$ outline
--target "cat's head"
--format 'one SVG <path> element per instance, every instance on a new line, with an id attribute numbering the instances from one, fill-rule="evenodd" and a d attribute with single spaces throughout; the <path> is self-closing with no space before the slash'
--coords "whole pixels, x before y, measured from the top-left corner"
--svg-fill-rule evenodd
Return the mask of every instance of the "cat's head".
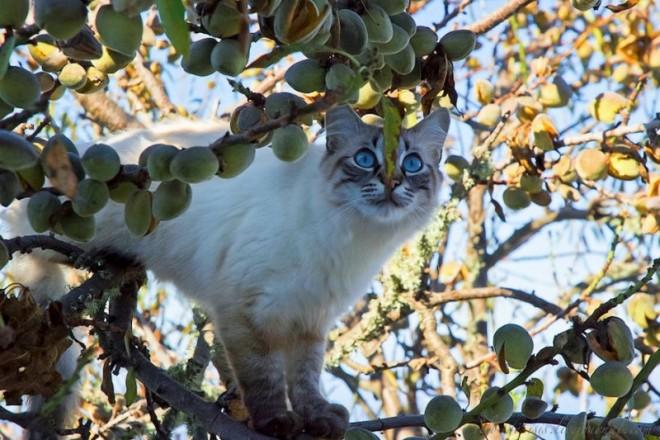
<path id="1" fill-rule="evenodd" d="M 437 206 L 441 177 L 439 166 L 443 146 L 449 126 L 449 112 L 445 109 L 436 110 L 409 130 L 402 129 L 399 141 L 395 174 L 392 184 L 386 186 L 384 176 L 384 145 L 382 128 L 366 124 L 349 106 L 339 106 L 326 113 L 326 153 L 322 163 L 322 169 L 329 182 L 329 192 L 332 202 L 338 206 L 349 208 L 366 217 L 386 224 L 390 224 L 427 215 Z"/>

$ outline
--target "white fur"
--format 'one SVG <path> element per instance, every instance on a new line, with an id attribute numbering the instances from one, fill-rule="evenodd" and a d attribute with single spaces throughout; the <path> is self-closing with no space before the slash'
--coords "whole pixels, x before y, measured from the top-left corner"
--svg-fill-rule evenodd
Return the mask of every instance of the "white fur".
<path id="1" fill-rule="evenodd" d="M 84 247 L 105 247 L 137 257 L 159 280 L 170 281 L 191 298 L 210 309 L 217 319 L 230 320 L 238 310 L 236 304 L 251 298 L 254 302 L 250 320 L 275 339 L 285 339 L 292 331 L 325 334 L 337 317 L 365 291 L 370 281 L 391 254 L 429 219 L 432 210 L 389 224 L 366 218 L 350 207 L 338 208 L 330 203 L 329 187 L 318 167 L 326 147 L 314 144 L 304 158 L 294 163 L 280 162 L 268 148 L 258 149 L 254 163 L 243 174 L 231 179 L 216 178 L 193 186 L 193 198 L 189 209 L 178 218 L 160 223 L 153 233 L 141 239 L 132 236 L 125 227 L 122 206 L 112 202 L 97 216 L 97 236 Z M 184 121 L 118 135 L 102 141 L 117 149 L 124 163 L 136 163 L 140 152 L 149 145 L 158 142 L 185 147 L 208 144 L 223 134 L 227 126 L 217 123 Z M 33 233 L 24 218 L 25 200 L 12 205 L 1 214 L 10 225 L 11 236 Z"/>

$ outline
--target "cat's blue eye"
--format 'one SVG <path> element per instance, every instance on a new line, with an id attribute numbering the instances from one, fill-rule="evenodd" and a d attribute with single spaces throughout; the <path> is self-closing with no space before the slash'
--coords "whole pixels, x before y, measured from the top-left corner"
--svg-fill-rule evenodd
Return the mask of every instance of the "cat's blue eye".
<path id="1" fill-rule="evenodd" d="M 360 149 L 354 156 L 354 160 L 357 165 L 363 168 L 369 169 L 375 167 L 377 161 L 376 157 L 372 151 L 367 149 Z"/>
<path id="2" fill-rule="evenodd" d="M 402 169 L 407 173 L 416 173 L 422 170 L 423 166 L 423 163 L 420 157 L 415 152 L 406 156 L 403 160 L 402 165 Z"/>

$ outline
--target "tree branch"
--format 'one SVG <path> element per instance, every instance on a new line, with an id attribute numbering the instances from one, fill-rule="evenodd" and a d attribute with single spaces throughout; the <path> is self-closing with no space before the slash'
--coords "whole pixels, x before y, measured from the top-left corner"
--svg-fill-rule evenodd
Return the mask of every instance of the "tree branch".
<path id="1" fill-rule="evenodd" d="M 560 314 L 563 310 L 561 307 L 549 302 L 538 296 L 518 289 L 494 287 L 485 287 L 483 288 L 475 288 L 437 293 L 429 292 L 427 305 L 434 307 L 451 302 L 498 297 L 506 297 L 515 299 L 529 304 L 542 310 L 547 313 L 555 315 Z"/>
<path id="2" fill-rule="evenodd" d="M 465 8 L 471 4 L 475 0 L 462 0 L 460 4 L 457 6 L 450 12 L 446 14 L 441 21 L 433 24 L 434 28 L 436 31 L 442 28 L 448 24 L 452 20 L 460 14 Z"/>
<path id="3" fill-rule="evenodd" d="M 275 129 L 285 126 L 298 120 L 304 116 L 325 111 L 333 107 L 336 103 L 336 98 L 333 93 L 327 92 L 324 97 L 304 107 L 297 109 L 293 109 L 290 113 L 257 125 L 246 131 L 239 134 L 232 135 L 228 134 L 218 139 L 209 145 L 210 148 L 219 154 L 223 146 L 246 143 L 253 143 L 254 139 Z"/>
<path id="4" fill-rule="evenodd" d="M 164 113 L 175 113 L 176 109 L 174 105 L 171 101 L 163 84 L 145 65 L 145 59 L 138 53 L 133 64 L 136 70 L 155 105 Z"/>
<path id="5" fill-rule="evenodd" d="M 594 327 L 600 318 L 616 307 L 620 305 L 633 295 L 637 293 L 640 289 L 651 281 L 653 277 L 657 275 L 660 271 L 660 258 L 656 258 L 648 268 L 646 274 L 636 282 L 630 286 L 624 291 L 613 298 L 599 305 L 584 323 L 581 324 L 580 328 L 581 330 Z"/>
<path id="6" fill-rule="evenodd" d="M 29 120 L 29 119 L 37 114 L 45 112 L 48 108 L 49 98 L 49 94 L 44 94 L 34 106 L 34 108 L 26 109 L 0 120 L 0 129 L 12 130 L 19 125 Z"/>
<path id="7" fill-rule="evenodd" d="M 74 93 L 74 95 L 91 120 L 112 131 L 117 131 L 129 128 L 138 128 L 142 126 L 135 117 L 125 112 L 114 100 L 110 99 L 104 91 L 88 94 L 82 94 Z"/>
<path id="8" fill-rule="evenodd" d="M 360 428 L 375 432 L 406 427 L 426 427 L 423 415 L 407 415 L 395 417 L 384 418 L 368 421 L 350 423 L 352 427 Z M 535 419 L 530 419 L 516 411 L 506 423 L 514 426 L 518 426 L 524 424 L 544 424 L 562 426 L 566 426 L 573 415 L 560 413 L 548 412 Z M 660 425 L 653 423 L 635 423 L 638 428 L 647 434 L 656 435 L 660 434 Z"/>
<path id="9" fill-rule="evenodd" d="M 654 118 L 654 120 L 646 124 L 625 125 L 609 130 L 605 130 L 601 132 L 586 133 L 581 135 L 569 136 L 558 140 L 558 146 L 566 146 L 583 144 L 589 142 L 594 142 L 603 141 L 609 137 L 620 137 L 629 134 L 645 132 L 648 128 L 660 128 L 660 120 Z"/>
<path id="10" fill-rule="evenodd" d="M 114 328 L 97 328 L 102 345 L 112 350 L 112 354 L 119 358 L 121 362 L 134 367 L 138 379 L 150 390 L 166 401 L 173 407 L 197 419 L 210 432 L 229 440 L 273 440 L 269 437 L 252 431 L 246 425 L 235 421 L 221 412 L 220 408 L 213 403 L 207 402 L 172 379 L 162 370 L 153 365 L 138 349 L 132 349 L 127 353 L 124 338 L 129 329 L 135 298 L 128 290 L 134 290 L 142 283 L 137 274 L 142 271 L 140 266 L 122 261 L 121 257 L 111 256 L 99 259 L 92 256 L 85 256 L 80 248 L 47 236 L 26 236 L 3 241 L 11 253 L 19 251 L 28 252 L 36 248 L 49 249 L 64 254 L 73 264 L 80 263 L 97 271 L 90 279 L 65 295 L 61 300 L 65 318 L 72 318 L 81 311 L 90 295 L 123 285 L 121 295 L 113 300 L 110 309 L 110 323 Z M 34 414 L 28 413 L 18 415 L 0 408 L 0 419 L 9 420 L 26 428 L 34 427 L 35 419 Z"/>
<path id="11" fill-rule="evenodd" d="M 46 235 L 32 235 L 28 236 L 17 237 L 10 239 L 4 239 L 0 238 L 4 243 L 8 250 L 10 255 L 17 252 L 24 253 L 29 253 L 35 249 L 51 250 L 56 252 L 67 258 L 67 263 L 73 265 L 76 260 L 85 252 L 82 249 L 74 245 Z"/>
<path id="12" fill-rule="evenodd" d="M 485 264 L 487 269 L 492 267 L 498 262 L 509 255 L 527 241 L 531 237 L 546 226 L 554 222 L 569 220 L 583 220 L 588 217 L 589 211 L 585 210 L 580 210 L 570 207 L 565 207 L 556 212 L 551 212 L 541 218 L 533 220 L 515 231 L 494 251 L 485 257 Z"/>
<path id="13" fill-rule="evenodd" d="M 135 370 L 137 378 L 150 390 L 176 409 L 194 417 L 210 433 L 218 435 L 224 439 L 233 440 L 273 440 L 272 438 L 252 431 L 245 425 L 232 419 L 221 411 L 219 407 L 213 403 L 206 401 L 199 396 L 191 392 L 182 385 L 172 379 L 162 370 L 155 366 L 141 353 L 137 350 L 132 350 L 129 363 Z"/>
<path id="14" fill-rule="evenodd" d="M 25 429 L 33 429 L 37 427 L 42 426 L 47 420 L 42 419 L 37 412 L 28 412 L 16 413 L 12 412 L 1 406 L 0 407 L 0 420 L 5 420 L 15 424 Z"/>
<path id="15" fill-rule="evenodd" d="M 535 1 L 536 0 L 512 0 L 493 12 L 482 20 L 472 24 L 466 28 L 477 34 L 482 34 L 487 32 L 510 17 L 525 6 Z"/>
<path id="16" fill-rule="evenodd" d="M 429 305 L 435 307 L 452 302 L 499 297 L 507 297 L 522 301 L 541 309 L 546 313 L 555 314 L 563 312 L 561 308 L 533 294 L 516 289 L 492 287 L 483 287 L 458 290 L 438 293 L 430 291 L 418 292 L 411 292 L 401 295 L 400 300 L 402 304 L 407 305 L 415 301 L 415 296 L 422 294 Z M 368 341 L 375 332 L 368 327 L 374 324 L 364 320 L 336 338 L 333 346 L 326 355 L 326 361 L 329 366 L 336 366 L 340 360 L 350 353 L 357 344 Z M 414 310 L 404 307 L 397 311 L 395 319 L 386 314 L 378 316 L 378 329 L 383 328 L 410 315 Z M 376 310 L 380 309 L 382 297 L 377 297 L 370 302 L 369 310 Z"/>
<path id="17" fill-rule="evenodd" d="M 609 411 L 606 417 L 603 421 L 603 425 L 607 425 L 607 421 L 618 416 L 625 406 L 630 400 L 633 395 L 642 384 L 647 381 L 650 375 L 660 363 L 660 349 L 653 353 L 634 379 L 631 389 L 623 396 L 619 397 Z M 660 425 L 657 426 L 660 430 Z"/>

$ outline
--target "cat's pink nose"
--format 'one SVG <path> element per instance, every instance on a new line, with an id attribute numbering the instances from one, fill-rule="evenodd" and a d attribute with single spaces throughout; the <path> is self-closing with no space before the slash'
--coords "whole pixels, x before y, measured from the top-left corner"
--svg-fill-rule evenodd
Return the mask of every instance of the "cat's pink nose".
<path id="1" fill-rule="evenodd" d="M 396 188 L 397 186 L 401 184 L 401 181 L 402 180 L 394 178 L 396 179 L 391 179 L 389 183 L 389 188 L 392 189 Z"/>

